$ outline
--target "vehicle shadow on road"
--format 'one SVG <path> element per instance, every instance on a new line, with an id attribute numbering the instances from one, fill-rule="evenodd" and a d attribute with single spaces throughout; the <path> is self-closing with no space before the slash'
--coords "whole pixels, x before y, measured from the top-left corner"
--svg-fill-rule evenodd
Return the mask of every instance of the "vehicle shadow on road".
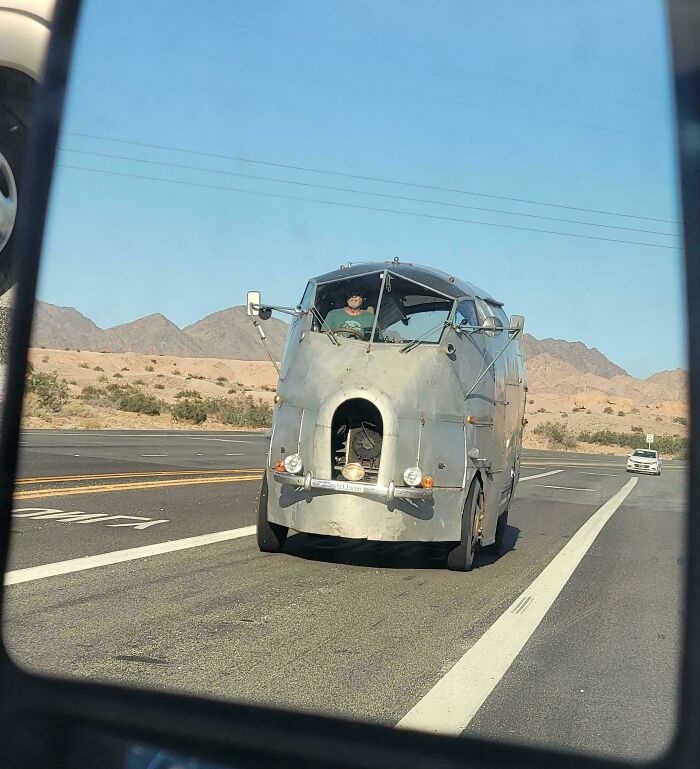
<path id="1" fill-rule="evenodd" d="M 445 569 L 447 556 L 454 543 L 390 542 L 376 542 L 336 537 L 299 533 L 287 539 L 284 550 L 286 554 L 308 560 L 355 566 L 396 569 Z M 504 555 L 515 548 L 520 531 L 517 527 L 508 526 L 506 533 L 506 550 Z M 499 560 L 498 556 L 480 553 L 477 557 L 477 566 L 489 564 Z"/>

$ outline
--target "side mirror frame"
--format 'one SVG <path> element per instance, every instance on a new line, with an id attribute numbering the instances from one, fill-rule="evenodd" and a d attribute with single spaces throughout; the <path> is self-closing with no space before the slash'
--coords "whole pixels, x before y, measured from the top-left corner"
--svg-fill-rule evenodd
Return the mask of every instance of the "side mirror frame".
<path id="1" fill-rule="evenodd" d="M 523 315 L 512 315 L 510 318 L 509 332 L 513 333 L 518 332 L 523 332 L 525 320 Z"/>
<path id="2" fill-rule="evenodd" d="M 261 294 L 259 291 L 248 291 L 246 303 L 247 307 L 247 316 L 257 316 L 260 314 Z"/>

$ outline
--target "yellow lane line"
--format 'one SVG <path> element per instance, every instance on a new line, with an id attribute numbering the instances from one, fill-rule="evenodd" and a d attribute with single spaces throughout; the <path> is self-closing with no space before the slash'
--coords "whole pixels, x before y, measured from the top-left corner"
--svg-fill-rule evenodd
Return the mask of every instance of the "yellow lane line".
<path id="1" fill-rule="evenodd" d="M 262 472 L 262 468 L 231 468 L 229 469 L 207 470 L 156 471 L 152 472 L 117 473 L 84 475 L 66 476 L 32 477 L 22 478 L 16 481 L 17 485 L 25 485 L 39 483 L 106 479 L 138 477 L 180 476 L 197 475 L 220 475 L 226 472 L 248 473 L 253 472 Z"/>
<path id="2" fill-rule="evenodd" d="M 34 499 L 48 497 L 56 497 L 113 492 L 131 490 L 141 490 L 182 486 L 218 483 L 232 483 L 246 481 L 260 480 L 261 475 L 248 475 L 241 476 L 175 479 L 135 483 L 109 484 L 84 487 L 53 488 L 47 489 L 22 491 L 15 494 L 15 500 Z"/>

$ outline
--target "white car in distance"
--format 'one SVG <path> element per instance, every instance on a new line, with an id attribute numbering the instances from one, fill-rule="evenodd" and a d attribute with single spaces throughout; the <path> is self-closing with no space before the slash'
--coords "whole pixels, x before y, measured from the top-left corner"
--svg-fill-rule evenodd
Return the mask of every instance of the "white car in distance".
<path id="1" fill-rule="evenodd" d="M 628 456 L 627 465 L 627 472 L 633 472 L 648 473 L 660 476 L 661 472 L 662 462 L 656 450 L 646 449 L 638 449 Z"/>

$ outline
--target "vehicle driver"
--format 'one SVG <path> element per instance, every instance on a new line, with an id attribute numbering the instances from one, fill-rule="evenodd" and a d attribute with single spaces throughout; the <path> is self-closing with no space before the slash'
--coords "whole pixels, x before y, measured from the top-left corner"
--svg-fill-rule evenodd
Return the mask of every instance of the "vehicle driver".
<path id="1" fill-rule="evenodd" d="M 346 307 L 333 309 L 327 315 L 324 322 L 325 328 L 335 331 L 347 329 L 360 332 L 364 338 L 371 333 L 375 319 L 374 314 L 367 309 L 362 309 L 364 298 L 362 290 L 358 287 L 352 287 L 345 293 Z"/>

